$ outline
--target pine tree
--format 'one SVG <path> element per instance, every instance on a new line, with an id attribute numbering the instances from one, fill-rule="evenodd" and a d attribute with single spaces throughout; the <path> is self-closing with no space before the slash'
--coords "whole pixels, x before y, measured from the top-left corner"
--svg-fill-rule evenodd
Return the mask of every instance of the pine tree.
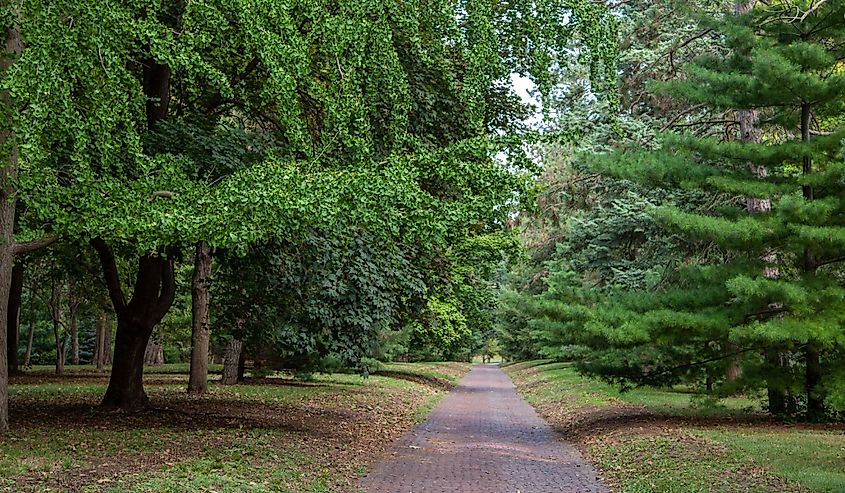
<path id="1" fill-rule="evenodd" d="M 550 278 L 548 294 L 538 303 L 539 315 L 534 322 L 551 344 L 578 343 L 601 349 L 584 368 L 613 381 L 654 384 L 702 378 L 709 385 L 721 382 L 723 391 L 766 386 L 770 391 L 769 410 L 776 414 L 794 413 L 803 405 L 809 420 L 823 419 L 830 407 L 841 408 L 844 385 L 841 369 L 845 352 L 845 291 L 841 282 L 845 257 L 845 196 L 841 184 L 845 176 L 839 127 L 845 116 L 845 22 L 845 1 L 832 1 L 790 9 L 780 3 L 757 6 L 740 16 L 727 16 L 710 26 L 723 34 L 730 55 L 702 57 L 686 69 L 687 79 L 656 86 L 657 91 L 731 115 L 721 139 L 681 135 L 669 137 L 660 153 L 611 154 L 596 160 L 594 169 L 658 187 L 671 184 L 733 197 L 704 211 L 671 204 L 654 209 L 656 221 L 700 252 L 718 252 L 689 258 L 657 290 L 604 297 L 585 292 L 570 278 Z M 723 375 L 730 360 L 739 360 L 745 369 L 742 378 L 730 383 Z M 743 139 L 748 113 L 752 113 L 761 139 Z M 766 200 L 764 215 L 748 204 Z"/>

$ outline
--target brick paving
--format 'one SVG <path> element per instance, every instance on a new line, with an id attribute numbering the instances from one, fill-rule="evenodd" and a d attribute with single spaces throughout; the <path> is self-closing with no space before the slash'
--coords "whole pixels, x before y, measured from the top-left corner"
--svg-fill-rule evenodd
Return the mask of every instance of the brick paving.
<path id="1" fill-rule="evenodd" d="M 559 440 L 553 431 L 517 393 L 509 377 L 495 365 L 477 365 L 430 415 L 428 419 L 394 444 L 388 456 L 374 466 L 358 486 L 369 493 L 607 493 L 608 489 L 598 479 L 594 470 L 574 447 Z"/>

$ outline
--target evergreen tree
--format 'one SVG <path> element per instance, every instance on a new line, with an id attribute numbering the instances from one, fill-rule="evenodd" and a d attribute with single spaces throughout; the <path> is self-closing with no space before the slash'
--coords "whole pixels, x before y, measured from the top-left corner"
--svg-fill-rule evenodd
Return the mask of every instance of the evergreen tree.
<path id="1" fill-rule="evenodd" d="M 732 198 L 703 209 L 675 202 L 654 209 L 653 218 L 699 254 L 684 259 L 655 290 L 628 290 L 613 297 L 587 291 L 569 274 L 551 275 L 547 294 L 537 304 L 536 325 L 542 329 L 547 345 L 577 343 L 600 349 L 583 368 L 610 380 L 630 384 L 660 384 L 688 380 L 721 385 L 723 392 L 768 386 L 770 411 L 777 414 L 795 413 L 803 406 L 809 419 L 823 419 L 829 406 L 841 410 L 844 385 L 841 370 L 845 346 L 845 291 L 841 283 L 845 231 L 842 180 L 845 175 L 838 128 L 844 115 L 845 79 L 841 64 L 845 54 L 845 1 L 831 1 L 795 12 L 782 4 L 760 5 L 739 17 L 728 16 L 708 26 L 723 34 L 729 55 L 701 57 L 686 69 L 685 80 L 658 85 L 658 91 L 729 115 L 722 138 L 681 135 L 668 137 L 661 152 L 610 154 L 594 161 L 595 170 L 660 188 L 674 185 Z M 744 375 L 734 382 L 723 375 L 732 360 L 742 363 Z M 744 139 L 743 132 L 760 132 L 759 138 Z"/>

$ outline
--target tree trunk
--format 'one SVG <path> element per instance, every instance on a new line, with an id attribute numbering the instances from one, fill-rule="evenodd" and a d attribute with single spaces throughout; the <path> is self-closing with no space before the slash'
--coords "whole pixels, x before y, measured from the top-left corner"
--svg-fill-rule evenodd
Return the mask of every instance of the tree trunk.
<path id="1" fill-rule="evenodd" d="M 768 379 L 768 396 L 770 413 L 777 416 L 782 416 L 786 414 L 791 406 L 791 399 L 785 387 L 783 371 L 787 357 L 779 348 L 771 348 L 766 350 L 765 358 L 770 368 L 770 374 L 781 374 Z M 762 133 L 759 127 L 759 112 L 755 110 L 739 110 L 738 115 L 743 142 L 758 144 L 762 143 Z M 776 279 L 780 276 L 779 269 L 776 264 L 777 256 L 776 252 L 769 252 L 762 258 L 766 263 L 763 274 L 765 278 Z M 771 200 L 767 198 L 748 198 L 747 203 L 747 210 L 751 213 L 767 213 L 771 211 Z M 754 8 L 757 0 L 740 0 L 735 3 L 735 13 L 739 16 L 747 13 Z M 749 163 L 750 170 L 756 176 L 762 179 L 768 177 L 768 172 L 765 167 Z"/>
<path id="2" fill-rule="evenodd" d="M 118 322 L 115 343 L 115 353 L 108 387 L 102 402 L 104 408 L 125 410 L 130 412 L 139 410 L 148 406 L 149 400 L 143 386 L 143 375 L 144 359 L 148 342 L 153 330 L 149 324 L 133 322 L 126 317 L 119 317 Z"/>
<path id="3" fill-rule="evenodd" d="M 150 366 L 159 366 L 164 364 L 163 345 L 154 338 L 151 337 L 147 345 L 144 358 L 144 364 Z"/>
<path id="4" fill-rule="evenodd" d="M 787 388 L 787 381 L 790 379 L 786 373 L 787 365 L 787 355 L 782 351 L 776 348 L 770 348 L 765 351 L 765 359 L 768 367 L 767 380 L 768 409 L 770 414 L 779 417 L 784 417 L 791 413 L 790 409 L 794 408 L 794 399 L 790 395 Z"/>
<path id="5" fill-rule="evenodd" d="M 239 382 L 239 365 L 242 355 L 242 343 L 240 340 L 232 338 L 227 345 L 225 352 L 223 372 L 221 382 L 224 385 L 233 385 Z"/>
<path id="6" fill-rule="evenodd" d="M 134 290 L 130 301 L 126 301 L 113 252 L 103 239 L 95 238 L 90 241 L 99 256 L 111 301 L 117 316 L 117 331 L 115 335 L 114 357 L 109 385 L 102 402 L 103 407 L 134 411 L 147 407 L 148 399 L 143 387 L 143 371 L 144 355 L 155 326 L 160 322 L 173 304 L 176 290 L 173 259 L 164 257 L 163 252 L 149 253 L 139 258 Z M 167 117 L 170 99 L 170 81 L 171 71 L 169 67 L 150 58 L 143 61 L 143 73 L 142 88 L 147 101 L 145 113 L 149 129 L 153 129 L 159 122 Z"/>
<path id="7" fill-rule="evenodd" d="M 62 316 L 61 305 L 61 284 L 54 279 L 52 283 L 50 302 L 51 319 L 53 327 L 56 356 L 55 373 L 63 376 L 65 359 L 65 354 L 64 335 L 62 334 L 61 323 Z"/>
<path id="8" fill-rule="evenodd" d="M 102 314 L 100 314 L 97 319 L 95 327 L 95 334 L 94 349 L 91 361 L 91 364 L 95 366 L 97 370 L 102 370 L 101 358 L 102 354 L 102 342 L 103 336 L 102 331 L 101 320 Z"/>
<path id="9" fill-rule="evenodd" d="M 29 367 L 31 358 L 34 335 L 35 330 L 37 321 L 35 313 L 34 304 L 31 299 L 29 305 L 30 306 L 29 313 L 27 344 L 24 359 L 24 366 Z"/>
<path id="10" fill-rule="evenodd" d="M 19 263 L 13 267 L 7 313 L 7 339 L 8 371 L 11 376 L 19 372 L 19 360 L 18 358 L 19 342 L 20 317 L 23 283 L 23 266 Z"/>
<path id="11" fill-rule="evenodd" d="M 97 316 L 95 339 L 95 350 L 93 360 L 93 362 L 96 366 L 97 370 L 103 370 L 105 365 L 107 362 L 107 355 L 110 349 L 110 345 L 107 345 L 108 338 L 107 331 L 110 332 L 110 322 L 108 317 L 108 313 L 104 310 Z"/>
<path id="12" fill-rule="evenodd" d="M 78 321 L 75 308 L 69 312 L 69 329 L 71 340 L 71 363 L 74 365 L 79 365 L 79 344 L 78 325 Z"/>
<path id="13" fill-rule="evenodd" d="M 824 420 L 826 416 L 826 411 L 824 403 L 825 397 L 821 391 L 822 370 L 820 360 L 820 356 L 818 348 L 810 343 L 805 350 L 806 366 L 806 372 L 807 414 L 808 420 L 818 422 Z"/>
<path id="14" fill-rule="evenodd" d="M 823 421 L 826 415 L 825 396 L 821 385 L 822 375 L 819 348 L 814 341 L 810 341 L 805 351 L 805 388 L 807 395 L 807 418 L 811 421 Z M 801 122 L 802 142 L 809 143 L 811 137 L 810 132 L 811 110 L 810 104 L 806 102 L 801 105 Z M 804 253 L 804 271 L 814 276 L 818 267 L 815 253 L 812 248 L 806 247 Z M 804 156 L 803 161 L 802 172 L 805 177 L 813 173 L 813 162 L 809 156 Z M 810 184 L 802 186 L 802 195 L 806 201 L 814 201 L 814 189 Z"/>
<path id="15" fill-rule="evenodd" d="M 15 223 L 16 201 L 15 183 L 17 176 L 19 151 L 16 144 L 13 127 L 9 125 L 0 129 L 0 152 L 6 151 L 9 153 L 1 158 L 6 160 L 6 166 L 0 167 L 0 436 L 9 430 L 8 409 L 8 356 L 7 352 L 8 316 L 8 304 L 11 286 L 15 254 L 34 250 L 46 246 L 55 241 L 54 237 L 45 238 L 25 243 L 15 243 L 13 236 Z M 4 49 L 0 57 L 0 72 L 6 72 L 23 50 L 23 40 L 19 29 L 20 17 L 20 6 L 15 4 L 11 5 L 3 4 L 7 29 Z M 0 92 L 0 102 L 7 111 L 0 109 L 7 117 L 2 119 L 5 124 L 10 122 L 14 103 L 9 92 L 4 90 Z"/>
<path id="16" fill-rule="evenodd" d="M 725 375 L 727 382 L 735 382 L 741 378 L 743 374 L 743 369 L 741 363 L 741 354 L 739 354 L 739 347 L 732 343 L 728 343 L 726 346 L 726 350 L 729 354 L 734 353 L 727 360 L 728 365 L 726 369 Z"/>
<path id="17" fill-rule="evenodd" d="M 192 281 L 192 344 L 190 373 L 188 387 L 188 392 L 197 393 L 203 393 L 207 391 L 208 381 L 209 339 L 210 335 L 209 314 L 210 282 L 212 262 L 210 249 L 205 242 L 199 241 L 196 248 L 194 271 Z"/>
<path id="18" fill-rule="evenodd" d="M 90 241 L 99 256 L 109 294 L 117 316 L 117 331 L 115 337 L 114 359 L 108 388 L 102 402 L 102 407 L 130 411 L 137 411 L 147 406 L 149 401 L 143 386 L 143 370 L 145 353 L 154 329 L 170 308 L 173 302 L 176 290 L 173 259 L 154 254 L 148 254 L 139 258 L 134 290 L 130 302 L 126 301 L 120 281 L 116 262 L 111 248 L 102 239 L 96 238 Z"/>
<path id="19" fill-rule="evenodd" d="M 0 129 L 0 148 L 8 153 L 5 166 L 0 169 L 0 325 L 0 387 L 0 434 L 7 432 L 9 428 L 8 403 L 8 363 L 7 359 L 8 307 L 15 253 L 13 236 L 15 219 L 16 197 L 14 185 L 17 174 L 18 151 L 13 130 L 10 126 Z M 22 37 L 16 22 L 20 12 L 12 12 L 12 24 L 7 28 L 4 53 L 0 57 L 0 69 L 4 72 L 12 65 L 14 60 L 22 51 Z M 10 93 L 4 90 L 0 94 L 0 102 L 11 115 L 13 103 Z M 9 122 L 7 117 L 3 122 Z"/>
<path id="20" fill-rule="evenodd" d="M 13 198 L 0 190 L 0 243 L 0 293 L 0 323 L 6 325 L 8 310 L 8 301 L 14 260 L 11 245 L 11 239 L 14 220 L 14 207 Z M 2 326 L 0 330 L 0 434 L 7 432 L 9 428 L 8 401 L 8 374 L 7 351 L 7 326 Z M 1 139 L 5 140 L 5 136 Z"/>
<path id="21" fill-rule="evenodd" d="M 246 353 L 241 349 L 238 361 L 237 372 L 237 382 L 244 382 L 245 378 Z"/>
<path id="22" fill-rule="evenodd" d="M 104 365 L 111 365 L 113 361 L 113 350 L 112 346 L 113 326 L 111 318 L 107 315 L 106 316 L 105 337 L 104 341 L 103 352 L 103 361 Z"/>

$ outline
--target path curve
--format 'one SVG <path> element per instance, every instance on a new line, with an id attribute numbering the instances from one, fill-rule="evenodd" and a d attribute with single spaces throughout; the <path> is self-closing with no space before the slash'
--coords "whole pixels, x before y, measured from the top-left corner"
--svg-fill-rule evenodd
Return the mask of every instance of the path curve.
<path id="1" fill-rule="evenodd" d="M 518 395 L 511 380 L 497 365 L 477 365 L 429 416 L 427 420 L 394 444 L 388 457 L 375 465 L 358 486 L 369 493 L 607 493 L 607 489 L 598 479 L 594 470 L 573 446 L 560 441 L 548 424 L 537 415 L 533 408 Z"/>

